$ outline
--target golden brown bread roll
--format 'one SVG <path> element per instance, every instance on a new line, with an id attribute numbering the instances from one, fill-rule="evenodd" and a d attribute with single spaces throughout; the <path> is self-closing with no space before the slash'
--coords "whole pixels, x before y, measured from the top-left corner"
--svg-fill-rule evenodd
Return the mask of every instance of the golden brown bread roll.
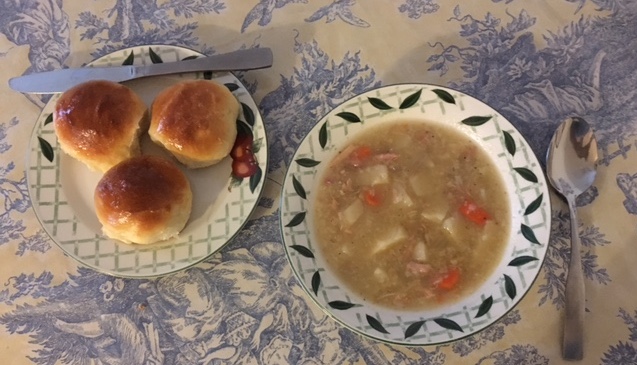
<path id="1" fill-rule="evenodd" d="M 162 146 L 188 167 L 195 168 L 210 166 L 220 161 L 230 153 L 237 135 L 236 122 L 239 113 L 240 105 L 236 98 L 225 86 L 209 80 L 193 80 L 176 84 L 162 91 L 155 99 L 151 108 L 151 118 L 149 134 L 153 141 Z"/>
<path id="2" fill-rule="evenodd" d="M 103 232 L 110 237 L 128 243 L 149 244 L 175 237 L 185 226 L 191 214 L 192 202 L 192 193 L 189 182 L 185 175 L 173 162 L 157 156 L 145 155 L 125 160 L 107 171 L 98 183 L 94 195 L 95 206 L 98 219 L 103 224 Z"/>
<path id="3" fill-rule="evenodd" d="M 111 167 L 126 159 L 140 154 L 139 136 L 148 128 L 148 118 L 147 107 L 137 94 L 126 86 L 108 81 L 98 80 L 82 83 L 72 88 L 63 93 L 56 103 L 54 114 L 54 128 L 61 148 L 66 153 L 87 165 L 90 169 L 105 172 Z"/>

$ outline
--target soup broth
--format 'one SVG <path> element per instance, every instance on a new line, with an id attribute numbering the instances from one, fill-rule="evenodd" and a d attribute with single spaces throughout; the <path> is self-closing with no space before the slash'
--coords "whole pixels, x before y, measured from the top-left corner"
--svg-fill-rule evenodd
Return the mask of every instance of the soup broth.
<path id="1" fill-rule="evenodd" d="M 329 164 L 321 175 L 314 199 L 313 222 L 318 244 L 329 266 L 348 287 L 367 301 L 395 309 L 428 309 L 455 301 L 471 293 L 488 278 L 501 258 L 509 236 L 510 216 L 509 202 L 503 181 L 491 159 L 476 142 L 452 127 L 431 123 L 402 121 L 373 126 L 357 135 Z"/>

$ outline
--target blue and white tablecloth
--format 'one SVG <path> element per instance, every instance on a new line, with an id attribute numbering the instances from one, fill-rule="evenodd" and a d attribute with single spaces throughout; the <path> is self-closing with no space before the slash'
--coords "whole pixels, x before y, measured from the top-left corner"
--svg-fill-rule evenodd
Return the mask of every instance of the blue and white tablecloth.
<path id="1" fill-rule="evenodd" d="M 281 182 L 296 146 L 319 118 L 345 99 L 374 87 L 403 82 L 424 82 L 450 86 L 481 99 L 502 113 L 522 132 L 541 161 L 557 123 L 569 115 L 582 115 L 594 126 L 602 155 L 596 185 L 579 201 L 587 300 L 584 364 L 637 364 L 637 69 L 637 2 L 633 0 L 492 0 L 470 1 L 415 0 L 246 0 L 137 0 L 84 1 L 40 0 L 7 0 L 0 2 L 0 300 L 0 364 L 316 364 L 560 364 L 564 287 L 570 247 L 569 217 L 564 203 L 553 195 L 553 227 L 548 254 L 539 277 L 520 305 L 487 330 L 449 345 L 410 348 L 385 345 L 362 338 L 325 316 L 300 289 L 283 252 L 277 213 Z M 156 279 L 135 280 L 112 277 L 87 269 L 64 255 L 41 228 L 29 202 L 25 177 L 25 156 L 32 127 L 48 97 L 21 94 L 8 89 L 8 79 L 23 74 L 83 65 L 104 54 L 132 45 L 175 44 L 210 54 L 257 46 L 273 48 L 275 61 L 271 69 L 236 73 L 251 90 L 265 121 L 271 150 L 266 188 L 258 208 L 242 232 L 220 252 L 187 271 Z"/>

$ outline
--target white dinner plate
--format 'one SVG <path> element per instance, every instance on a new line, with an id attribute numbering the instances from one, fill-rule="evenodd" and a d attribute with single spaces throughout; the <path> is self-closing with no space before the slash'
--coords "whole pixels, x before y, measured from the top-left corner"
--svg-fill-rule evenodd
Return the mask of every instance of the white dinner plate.
<path id="1" fill-rule="evenodd" d="M 293 269 L 303 288 L 319 307 L 344 326 L 358 333 L 383 342 L 404 345 L 432 345 L 453 341 L 473 334 L 491 325 L 513 308 L 531 287 L 539 272 L 548 248 L 551 223 L 551 214 L 548 190 L 541 166 L 525 139 L 501 114 L 473 97 L 445 87 L 423 84 L 402 84 L 382 87 L 368 91 L 341 104 L 321 119 L 301 142 L 287 170 L 281 198 L 281 229 L 287 255 Z M 349 290 L 332 272 L 326 263 L 313 233 L 312 202 L 316 185 L 324 167 L 355 136 L 369 126 L 395 122 L 401 120 L 446 124 L 466 134 L 484 149 L 493 160 L 504 181 L 512 214 L 509 242 L 494 272 L 473 293 L 454 303 L 430 310 L 404 311 L 390 309 L 369 303 Z"/>
<path id="2" fill-rule="evenodd" d="M 231 158 L 228 157 L 218 164 L 204 169 L 189 170 L 178 164 L 190 181 L 193 192 L 193 207 L 190 219 L 179 237 L 151 245 L 131 245 L 110 239 L 102 234 L 101 227 L 94 210 L 94 190 L 102 174 L 91 171 L 84 165 L 61 151 L 53 128 L 52 113 L 59 94 L 54 95 L 43 109 L 34 127 L 27 156 L 27 180 L 29 195 L 35 212 L 42 226 L 52 239 L 65 253 L 87 266 L 111 275 L 127 277 L 151 277 L 176 272 L 200 262 L 224 246 L 241 229 L 258 203 L 263 187 L 264 174 L 267 170 L 268 148 L 264 124 L 258 109 L 246 87 L 231 73 L 211 73 L 207 72 L 164 76 L 140 79 L 126 82 L 149 106 L 159 92 L 174 83 L 188 79 L 209 78 L 226 85 L 241 103 L 242 107 L 238 122 L 251 129 L 254 136 L 254 152 L 260 169 L 249 178 L 238 179 L 231 176 Z M 88 66 L 116 66 L 124 64 L 146 64 L 162 62 L 177 62 L 187 58 L 202 57 L 201 53 L 181 47 L 152 45 L 134 47 L 114 52 L 93 61 Z M 146 134 L 142 139 L 142 153 L 171 156 L 155 145 Z"/>

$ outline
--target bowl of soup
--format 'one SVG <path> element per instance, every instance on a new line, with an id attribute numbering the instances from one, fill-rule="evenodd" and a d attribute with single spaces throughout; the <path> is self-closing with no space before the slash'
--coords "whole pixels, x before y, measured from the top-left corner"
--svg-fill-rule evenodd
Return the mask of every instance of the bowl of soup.
<path id="1" fill-rule="evenodd" d="M 498 112 L 475 98 L 450 88 L 425 84 L 399 84 L 373 89 L 344 102 L 321 119 L 301 142 L 288 168 L 282 190 L 280 213 L 281 230 L 287 257 L 300 284 L 314 302 L 329 315 L 350 330 L 383 342 L 406 345 L 432 345 L 457 340 L 475 333 L 491 325 L 513 308 L 530 288 L 538 274 L 547 251 L 551 216 L 548 188 L 540 164 L 522 135 Z"/>

